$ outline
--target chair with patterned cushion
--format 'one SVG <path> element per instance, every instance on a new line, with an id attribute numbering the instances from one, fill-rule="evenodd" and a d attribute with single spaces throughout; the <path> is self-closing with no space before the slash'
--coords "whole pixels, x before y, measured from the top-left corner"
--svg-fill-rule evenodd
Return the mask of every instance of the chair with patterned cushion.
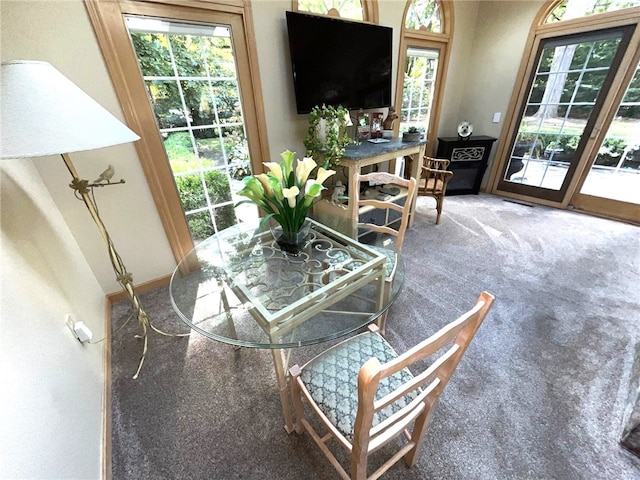
<path id="1" fill-rule="evenodd" d="M 438 399 L 492 305 L 495 297 L 483 291 L 472 309 L 404 353 L 399 355 L 377 331 L 376 325 L 370 325 L 370 331 L 352 337 L 330 348 L 301 367 L 295 365 L 290 369 L 292 395 L 296 413 L 296 432 L 300 434 L 306 429 L 344 480 L 361 480 L 378 478 L 403 456 L 409 468 L 416 463 L 423 438 Z M 404 438 L 403 446 L 377 469 L 371 476 L 367 477 L 367 463 L 369 455 L 399 437 Z M 350 475 L 327 446 L 327 442 L 335 438 L 346 450 L 350 457 Z M 319 418 L 329 432 L 322 436 L 313 428 L 305 416 L 305 402 Z M 423 360 L 428 358 L 428 366 Z"/>
<path id="2" fill-rule="evenodd" d="M 429 157 L 424 157 L 423 161 L 421 177 L 418 186 L 418 195 L 433 197 L 436 201 L 436 205 L 437 215 L 435 224 L 439 224 L 442 212 L 444 198 L 446 193 L 447 184 L 453 175 L 453 172 L 447 169 L 450 163 L 449 159 L 440 159 Z"/>

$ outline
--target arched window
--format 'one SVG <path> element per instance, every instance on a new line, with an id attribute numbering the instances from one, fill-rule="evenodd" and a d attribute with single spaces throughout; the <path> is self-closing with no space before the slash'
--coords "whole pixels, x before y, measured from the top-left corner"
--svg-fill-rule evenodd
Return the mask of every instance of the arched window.
<path id="1" fill-rule="evenodd" d="M 614 11 L 631 7 L 640 6 L 640 0 L 562 0 L 549 14 L 545 19 L 544 23 L 553 23 L 591 15 Z"/>
<path id="2" fill-rule="evenodd" d="M 429 32 L 440 33 L 442 32 L 442 25 L 440 10 L 438 2 L 433 0 L 414 0 L 410 5 L 406 16 L 404 25 L 406 29 L 424 30 Z"/>
<path id="3" fill-rule="evenodd" d="M 317 14 L 323 14 L 342 17 L 340 18 L 364 21 L 377 22 L 377 9 L 374 15 L 373 2 L 363 2 L 360 0 L 292 0 L 292 9 L 295 11 L 304 11 Z"/>
<path id="4" fill-rule="evenodd" d="M 433 154 L 437 138 L 437 128 L 448 61 L 453 22 L 453 8 L 450 2 L 443 2 L 436 0 L 409 0 L 406 5 L 402 32 L 398 71 L 399 78 L 396 95 L 396 112 L 399 116 L 400 122 L 396 129 L 398 133 L 403 132 L 413 126 L 425 131 L 428 142 L 426 151 L 429 156 Z"/>

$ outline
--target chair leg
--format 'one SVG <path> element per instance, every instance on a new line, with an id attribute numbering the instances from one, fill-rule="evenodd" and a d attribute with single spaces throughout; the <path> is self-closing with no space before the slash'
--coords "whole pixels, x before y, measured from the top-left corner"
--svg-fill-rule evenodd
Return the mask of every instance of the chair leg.
<path id="1" fill-rule="evenodd" d="M 419 452 L 421 448 L 426 431 L 430 422 L 431 416 L 435 406 L 435 404 L 431 404 L 427 402 L 425 410 L 418 416 L 415 422 L 411 436 L 411 441 L 415 443 L 414 447 L 409 451 L 405 457 L 405 462 L 408 467 L 413 467 L 417 461 Z"/>
<path id="2" fill-rule="evenodd" d="M 437 214 L 436 221 L 436 225 L 440 223 L 440 221 L 443 205 L 444 196 L 440 196 L 436 199 L 437 205 L 436 203 Z"/>
<path id="3" fill-rule="evenodd" d="M 291 395 L 295 413 L 295 420 L 294 429 L 297 434 L 302 434 L 304 430 L 302 419 L 304 418 L 304 409 L 301 397 L 302 393 L 298 384 L 297 379 L 301 372 L 301 371 L 298 365 L 294 365 L 290 370 L 291 379 L 289 383 L 291 391 Z"/>
<path id="4" fill-rule="evenodd" d="M 367 459 L 366 454 L 364 457 L 358 460 L 352 457 L 351 468 L 351 480 L 367 480 Z"/>

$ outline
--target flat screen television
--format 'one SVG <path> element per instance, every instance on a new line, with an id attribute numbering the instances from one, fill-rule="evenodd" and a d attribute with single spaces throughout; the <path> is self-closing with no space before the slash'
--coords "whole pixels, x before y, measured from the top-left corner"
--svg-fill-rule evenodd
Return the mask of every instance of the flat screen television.
<path id="1" fill-rule="evenodd" d="M 351 110 L 386 107 L 391 106 L 392 32 L 392 28 L 388 27 L 296 12 L 286 11 L 286 17 L 297 110 L 298 114 L 309 113 L 314 106 L 324 104 L 336 106 L 341 105 Z"/>

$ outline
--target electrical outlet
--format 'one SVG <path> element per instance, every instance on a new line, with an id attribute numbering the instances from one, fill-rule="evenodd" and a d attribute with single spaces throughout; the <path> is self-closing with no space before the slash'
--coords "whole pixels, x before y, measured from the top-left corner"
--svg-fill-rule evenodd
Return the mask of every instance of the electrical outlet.
<path id="1" fill-rule="evenodd" d="M 91 341 L 93 335 L 91 331 L 82 321 L 78 322 L 74 322 L 70 314 L 65 314 L 65 323 L 72 333 L 77 340 L 83 344 Z"/>

